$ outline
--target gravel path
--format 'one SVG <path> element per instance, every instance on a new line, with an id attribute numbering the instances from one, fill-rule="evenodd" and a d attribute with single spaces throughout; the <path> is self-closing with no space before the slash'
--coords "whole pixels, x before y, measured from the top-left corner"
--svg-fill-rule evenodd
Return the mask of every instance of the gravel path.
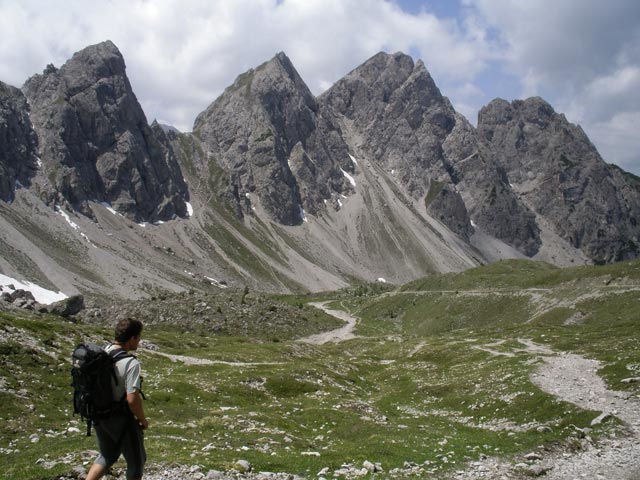
<path id="1" fill-rule="evenodd" d="M 333 316 L 346 322 L 344 326 L 334 330 L 317 334 L 298 340 L 305 343 L 318 344 L 318 345 L 332 342 L 339 342 L 355 338 L 356 336 L 352 333 L 357 323 L 357 319 L 346 312 L 341 310 L 335 310 L 329 309 L 326 305 L 331 302 L 327 301 L 328 302 L 314 302 L 309 304 L 324 311 L 328 314 Z"/>
<path id="2" fill-rule="evenodd" d="M 557 454 L 555 458 L 543 459 L 543 464 L 553 468 L 547 473 L 546 478 L 557 480 L 571 480 L 579 478 L 633 480 L 640 479 L 640 402 L 637 396 L 633 398 L 629 393 L 609 390 L 596 372 L 602 367 L 598 361 L 587 359 L 578 355 L 568 353 L 544 357 L 544 362 L 532 379 L 533 383 L 543 390 L 585 409 L 603 412 L 597 419 L 601 420 L 612 414 L 628 426 L 629 437 L 605 439 L 597 445 L 588 444 L 590 448 L 568 458 Z"/>
<path id="3" fill-rule="evenodd" d="M 458 472 L 451 478 L 460 479 L 518 479 L 544 475 L 544 479 L 559 480 L 601 479 L 606 480 L 640 480 L 640 398 L 629 393 L 609 390 L 597 373 L 601 366 L 600 362 L 569 353 L 558 353 L 528 340 L 519 340 L 526 346 L 523 350 L 540 355 L 543 362 L 530 379 L 542 390 L 584 409 L 603 412 L 594 418 L 593 423 L 604 421 L 610 416 L 614 416 L 624 422 L 628 435 L 604 439 L 595 444 L 587 440 L 582 440 L 582 450 L 576 452 L 562 451 L 532 455 L 529 461 L 516 465 L 494 458 L 481 462 L 474 462 L 463 472 Z M 588 430 L 582 434 L 588 436 Z"/>
<path id="4" fill-rule="evenodd" d="M 146 350 L 146 352 L 164 357 L 169 359 L 173 362 L 180 362 L 186 365 L 212 365 L 217 364 L 240 367 L 262 366 L 267 365 L 282 365 L 282 362 L 233 362 L 218 360 L 213 360 L 188 356 L 167 354 L 168 353 L 150 350 Z"/>

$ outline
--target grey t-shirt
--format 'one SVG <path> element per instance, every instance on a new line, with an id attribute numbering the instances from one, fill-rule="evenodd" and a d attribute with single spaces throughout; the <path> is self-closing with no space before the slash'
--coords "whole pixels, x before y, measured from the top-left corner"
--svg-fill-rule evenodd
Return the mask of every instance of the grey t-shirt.
<path id="1" fill-rule="evenodd" d="M 141 390 L 140 363 L 136 358 L 132 357 L 129 357 L 119 360 L 115 363 L 116 371 L 116 376 L 118 380 L 113 389 L 115 401 L 120 401 L 128 394 L 134 393 Z M 110 344 L 104 349 L 108 352 L 120 347 L 114 344 Z"/>

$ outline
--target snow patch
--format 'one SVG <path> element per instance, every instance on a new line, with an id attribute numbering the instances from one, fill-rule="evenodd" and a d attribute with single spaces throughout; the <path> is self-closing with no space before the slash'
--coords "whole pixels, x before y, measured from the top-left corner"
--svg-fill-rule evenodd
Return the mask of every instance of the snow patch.
<path id="1" fill-rule="evenodd" d="M 308 220 L 306 216 L 306 213 L 302 207 L 303 206 L 299 206 L 299 210 L 300 217 L 303 222 L 308 222 Z"/>
<path id="2" fill-rule="evenodd" d="M 471 226 L 475 228 L 477 227 L 476 223 L 471 219 L 470 220 Z"/>
<path id="3" fill-rule="evenodd" d="M 110 212 L 114 215 L 119 216 L 123 216 L 117 212 L 108 202 L 101 202 L 100 204 L 104 207 Z"/>
<path id="4" fill-rule="evenodd" d="M 380 283 L 387 283 L 386 279 L 382 277 L 378 277 L 376 281 Z"/>
<path id="5" fill-rule="evenodd" d="M 88 236 L 82 232 L 80 232 L 81 237 L 83 237 L 92 247 L 97 248 L 95 244 L 93 244 Z"/>
<path id="6" fill-rule="evenodd" d="M 354 164 L 355 165 L 356 165 L 357 167 L 358 163 L 355 157 L 350 154 L 349 155 L 350 158 Z"/>
<path id="7" fill-rule="evenodd" d="M 188 217 L 192 217 L 194 212 L 193 207 L 190 202 L 185 202 L 186 204 L 187 209 Z"/>
<path id="8" fill-rule="evenodd" d="M 356 183 L 354 178 L 351 175 L 341 168 L 342 169 L 340 169 L 343 174 L 349 181 L 352 185 L 354 187 L 356 187 Z"/>
<path id="9" fill-rule="evenodd" d="M 228 288 L 228 285 L 225 284 L 213 278 L 205 276 L 204 278 L 210 282 L 212 284 L 211 285 L 224 289 Z"/>
<path id="10" fill-rule="evenodd" d="M 0 274 L 0 291 L 10 293 L 16 290 L 20 290 L 30 291 L 33 295 L 36 301 L 41 304 L 49 304 L 68 298 L 68 296 L 60 291 L 56 292 L 48 290 L 33 283 L 26 281 L 23 282 L 12 278 L 2 274 Z M 8 286 L 12 285 L 13 289 Z"/>
<path id="11" fill-rule="evenodd" d="M 67 213 L 58 206 L 55 206 L 55 208 L 56 212 L 62 216 L 71 227 L 75 230 L 79 230 L 79 226 L 76 223 L 72 221 Z"/>
<path id="12" fill-rule="evenodd" d="M 38 168 L 42 168 L 42 162 L 39 156 L 36 156 L 36 159 Z"/>
<path id="13" fill-rule="evenodd" d="M 55 208 L 56 212 L 61 215 L 70 226 L 75 230 L 79 232 L 80 236 L 88 242 L 92 247 L 97 248 L 95 244 L 93 244 L 89 237 L 81 231 L 79 226 L 74 222 L 73 222 L 69 216 L 61 207 L 56 205 Z"/>

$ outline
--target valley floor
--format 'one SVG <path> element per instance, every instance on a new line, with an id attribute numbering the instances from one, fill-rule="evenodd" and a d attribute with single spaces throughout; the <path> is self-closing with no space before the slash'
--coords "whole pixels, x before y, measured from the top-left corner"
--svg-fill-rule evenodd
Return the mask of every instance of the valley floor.
<path id="1" fill-rule="evenodd" d="M 554 480 L 598 479 L 637 480 L 640 469 L 640 335 L 638 327 L 640 298 L 640 261 L 609 266 L 563 270 L 531 262 L 502 262 L 462 273 L 428 277 L 391 291 L 373 283 L 319 295 L 267 297 L 234 293 L 208 298 L 184 295 L 165 300 L 170 307 L 151 311 L 142 350 L 138 353 L 144 370 L 150 428 L 146 435 L 149 460 L 146 480 L 317 479 L 521 480 L 540 476 Z M 95 456 L 95 441 L 82 436 L 82 421 L 70 412 L 69 353 L 80 340 L 105 341 L 113 332 L 104 325 L 70 321 L 58 317 L 14 311 L 0 314 L 0 461 L 6 460 L 5 476 L 13 480 L 81 478 Z M 193 311 L 202 312 L 202 323 L 178 324 L 173 319 Z M 124 478 L 123 461 L 114 468 L 116 478 Z M 172 311 L 174 316 L 154 324 L 151 320 Z M 104 309 L 104 319 L 114 318 L 114 311 Z"/>
<path id="2" fill-rule="evenodd" d="M 597 373 L 601 366 L 600 362 L 575 354 L 555 351 L 526 339 L 518 339 L 523 347 L 517 350 L 535 354 L 541 363 L 531 379 L 540 389 L 556 397 L 586 410 L 601 411 L 601 415 L 593 419 L 593 425 L 613 416 L 624 422 L 626 434 L 594 442 L 589 436 L 589 429 L 576 429 L 582 438 L 580 449 L 572 451 L 565 446 L 552 449 L 541 448 L 526 454 L 521 460 L 492 457 L 469 463 L 465 470 L 459 470 L 446 477 L 452 479 L 523 479 L 539 476 L 552 480 L 572 480 L 580 478 L 598 479 L 637 480 L 640 476 L 640 400 L 626 393 L 607 389 L 606 385 Z M 181 466 L 169 468 L 152 467 L 156 471 L 145 477 L 149 480 L 168 480 L 177 478 L 231 480 L 241 477 L 248 479 L 293 479 L 291 475 L 284 473 L 227 474 L 220 472 L 210 472 L 205 476 L 198 466 Z M 343 328 L 301 339 L 301 341 L 316 344 L 345 341 L 354 338 L 353 331 L 358 319 L 342 311 L 334 310 L 327 307 L 328 302 L 317 302 L 315 306 L 348 322 Z M 207 360 L 187 357 L 172 357 L 187 364 L 208 364 Z M 490 348 L 501 342 L 475 348 L 497 355 L 513 355 L 508 351 L 495 351 Z M 353 478 L 363 475 L 361 471 L 355 470 L 351 473 Z M 385 478 L 383 474 L 379 474 L 374 477 Z M 417 349 L 426 345 L 420 344 Z"/>

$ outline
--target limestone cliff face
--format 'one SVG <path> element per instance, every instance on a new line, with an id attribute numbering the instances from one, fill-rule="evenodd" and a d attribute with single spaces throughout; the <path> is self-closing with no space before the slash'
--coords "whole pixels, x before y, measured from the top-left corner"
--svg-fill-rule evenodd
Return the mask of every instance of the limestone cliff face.
<path id="1" fill-rule="evenodd" d="M 287 57 L 282 52 L 268 62 L 239 76 L 234 83 L 195 120 L 194 134 L 202 143 L 210 162 L 215 162 L 230 173 L 229 188 L 236 200 L 239 212 L 249 212 L 256 197 L 271 218 L 286 225 L 297 225 L 303 220 L 304 211 L 316 214 L 324 207 L 324 203 L 350 188 L 339 168 L 351 169 L 347 148 L 340 135 L 329 121 L 319 116 L 317 102 Z"/>
<path id="2" fill-rule="evenodd" d="M 37 140 L 30 121 L 28 111 L 28 106 L 25 98 L 19 89 L 0 82 L 0 199 L 10 203 L 13 199 L 16 186 L 28 186 L 37 166 L 36 152 L 37 148 Z"/>
<path id="3" fill-rule="evenodd" d="M 430 180 L 447 173 L 441 146 L 455 125 L 455 112 L 447 99 L 442 96 L 422 62 L 413 63 L 412 57 L 402 54 L 390 55 L 381 52 L 340 80 L 320 98 L 323 108 L 332 114 L 345 117 L 360 135 L 362 149 L 366 156 L 393 173 L 414 197 L 418 198 L 427 192 Z"/>
<path id="4" fill-rule="evenodd" d="M 346 127 L 354 131 L 364 155 L 383 167 L 413 198 L 424 198 L 427 212 L 467 241 L 474 233 L 472 222 L 487 233 L 513 246 L 530 257 L 536 253 L 540 242 L 534 216 L 529 209 L 518 201 L 503 172 L 489 151 L 480 148 L 475 130 L 463 116 L 456 113 L 447 98 L 443 96 L 421 61 L 414 63 L 410 56 L 399 53 L 393 55 L 379 53 L 339 81 L 319 99 L 327 115 L 342 119 Z"/>
<path id="5" fill-rule="evenodd" d="M 26 82 L 23 89 L 31 107 L 31 118 L 38 136 L 40 152 L 45 172 L 50 182 L 48 202 L 66 201 L 84 214 L 92 216 L 89 201 L 106 201 L 122 214 L 137 221 L 165 220 L 186 214 L 185 198 L 188 194 L 178 165 L 172 152 L 163 147 L 150 127 L 127 79 L 123 57 L 113 43 L 109 41 L 86 48 L 77 53 L 59 69 L 49 65 L 42 75 L 35 75 Z"/>
<path id="6" fill-rule="evenodd" d="M 319 98 L 324 115 L 341 123 L 355 141 L 360 152 L 385 170 L 414 198 L 429 197 L 428 208 L 433 215 L 455 232 L 467 239 L 472 231 L 467 211 L 449 173 L 450 167 L 444 154 L 442 146 L 456 125 L 456 114 L 448 99 L 442 95 L 422 62 L 414 63 L 410 57 L 401 53 L 392 54 L 379 53 L 348 74 Z"/>
<path id="7" fill-rule="evenodd" d="M 505 171 L 496 159 L 493 152 L 479 143 L 476 131 L 463 116 L 457 114 L 454 128 L 443 144 L 443 151 L 452 179 L 463 198 L 473 225 L 492 236 L 503 241 L 529 257 L 533 256 L 539 251 L 541 240 L 535 214 L 522 202 L 512 187 Z"/>
<path id="8" fill-rule="evenodd" d="M 478 123 L 478 137 L 483 148 L 490 152 L 504 170 L 510 182 L 520 194 L 522 199 L 536 214 L 551 223 L 557 233 L 597 263 L 604 263 L 636 257 L 640 254 L 638 218 L 640 214 L 640 180 L 604 162 L 581 128 L 568 122 L 564 115 L 556 113 L 550 105 L 539 97 L 522 101 L 507 102 L 500 99 L 495 100 L 480 111 Z"/>

